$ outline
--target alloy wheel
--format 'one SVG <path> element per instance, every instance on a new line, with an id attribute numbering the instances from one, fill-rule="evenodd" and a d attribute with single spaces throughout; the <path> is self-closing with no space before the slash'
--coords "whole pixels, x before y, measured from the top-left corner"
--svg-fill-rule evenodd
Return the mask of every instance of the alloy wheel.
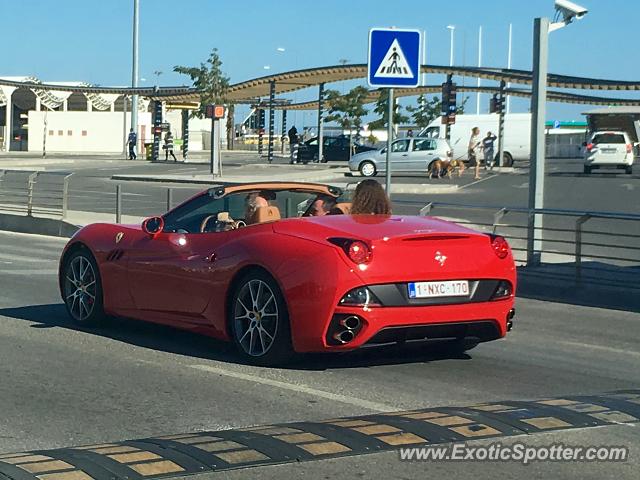
<path id="1" fill-rule="evenodd" d="M 267 283 L 259 279 L 251 279 L 239 290 L 234 307 L 234 330 L 237 341 L 245 353 L 253 357 L 261 357 L 267 353 L 275 341 L 278 330 L 279 311 L 275 294 Z"/>
<path id="2" fill-rule="evenodd" d="M 65 299 L 70 313 L 77 322 L 85 322 L 92 314 L 95 306 L 97 290 L 96 277 L 96 273 L 90 260 L 83 255 L 79 255 L 72 259 L 68 265 L 65 274 L 64 285 Z"/>

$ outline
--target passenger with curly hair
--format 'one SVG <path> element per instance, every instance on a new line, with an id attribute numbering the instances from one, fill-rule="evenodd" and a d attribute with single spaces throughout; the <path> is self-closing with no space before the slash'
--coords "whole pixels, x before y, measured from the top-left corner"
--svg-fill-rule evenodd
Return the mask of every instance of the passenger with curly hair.
<path id="1" fill-rule="evenodd" d="M 376 181 L 371 179 L 367 179 L 359 183 L 356 188 L 354 196 L 352 200 L 351 214 L 383 214 L 387 215 L 391 214 L 391 203 L 381 184 Z"/>

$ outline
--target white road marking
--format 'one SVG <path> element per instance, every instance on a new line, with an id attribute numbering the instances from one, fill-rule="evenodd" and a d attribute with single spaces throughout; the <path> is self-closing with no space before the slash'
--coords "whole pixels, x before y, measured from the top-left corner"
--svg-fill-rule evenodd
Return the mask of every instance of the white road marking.
<path id="1" fill-rule="evenodd" d="M 35 234 L 20 233 L 8 231 L 0 231 L 0 236 L 19 237 L 29 238 L 37 240 L 43 240 L 62 243 L 66 243 L 70 240 L 67 238 Z"/>
<path id="2" fill-rule="evenodd" d="M 57 262 L 57 259 L 51 259 L 43 258 L 35 256 L 30 256 L 20 255 L 14 254 L 0 253 L 0 260 L 6 260 L 10 262 Z"/>
<path id="3" fill-rule="evenodd" d="M 2 270 L 2 275 L 18 275 L 22 276 L 33 275 L 58 275 L 58 269 L 21 269 L 19 270 Z"/>
<path id="4" fill-rule="evenodd" d="M 459 186 L 458 188 L 459 190 L 482 182 L 491 179 L 496 178 L 499 176 L 497 175 L 490 175 L 485 177 L 465 185 Z"/>
<path id="5" fill-rule="evenodd" d="M 199 364 L 189 365 L 192 368 L 216 374 L 283 389 L 318 397 L 375 411 L 388 412 L 398 410 L 398 408 L 383 404 L 366 400 L 319 390 L 305 385 L 288 383 L 255 375 L 232 371 L 213 366 Z"/>
<path id="6" fill-rule="evenodd" d="M 567 345 L 579 347 L 588 349 L 606 351 L 606 352 L 615 353 L 623 355 L 627 355 L 636 356 L 640 357 L 640 352 L 631 350 L 621 349 L 601 345 L 589 344 L 580 342 L 564 341 L 560 341 L 559 343 Z"/>
<path id="7" fill-rule="evenodd" d="M 626 184 L 621 184 L 621 187 L 625 187 L 628 191 L 630 191 L 634 190 L 635 186 L 636 185 L 630 184 L 624 183 Z"/>

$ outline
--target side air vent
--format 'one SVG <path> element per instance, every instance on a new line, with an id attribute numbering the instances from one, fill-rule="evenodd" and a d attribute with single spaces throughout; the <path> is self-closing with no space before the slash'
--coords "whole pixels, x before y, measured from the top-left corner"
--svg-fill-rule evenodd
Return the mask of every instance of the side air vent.
<path id="1" fill-rule="evenodd" d="M 124 250 L 120 249 L 117 249 L 113 250 L 107 255 L 106 260 L 109 262 L 117 261 L 121 259 L 124 254 Z"/>

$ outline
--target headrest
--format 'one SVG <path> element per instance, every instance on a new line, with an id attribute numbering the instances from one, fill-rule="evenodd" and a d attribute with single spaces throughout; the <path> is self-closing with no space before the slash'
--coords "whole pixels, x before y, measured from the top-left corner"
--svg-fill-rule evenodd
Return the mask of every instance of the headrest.
<path id="1" fill-rule="evenodd" d="M 262 207 L 257 208 L 253 218 L 254 219 L 253 223 L 261 223 L 275 221 L 280 220 L 281 216 L 278 207 L 272 206 L 266 206 Z"/>

